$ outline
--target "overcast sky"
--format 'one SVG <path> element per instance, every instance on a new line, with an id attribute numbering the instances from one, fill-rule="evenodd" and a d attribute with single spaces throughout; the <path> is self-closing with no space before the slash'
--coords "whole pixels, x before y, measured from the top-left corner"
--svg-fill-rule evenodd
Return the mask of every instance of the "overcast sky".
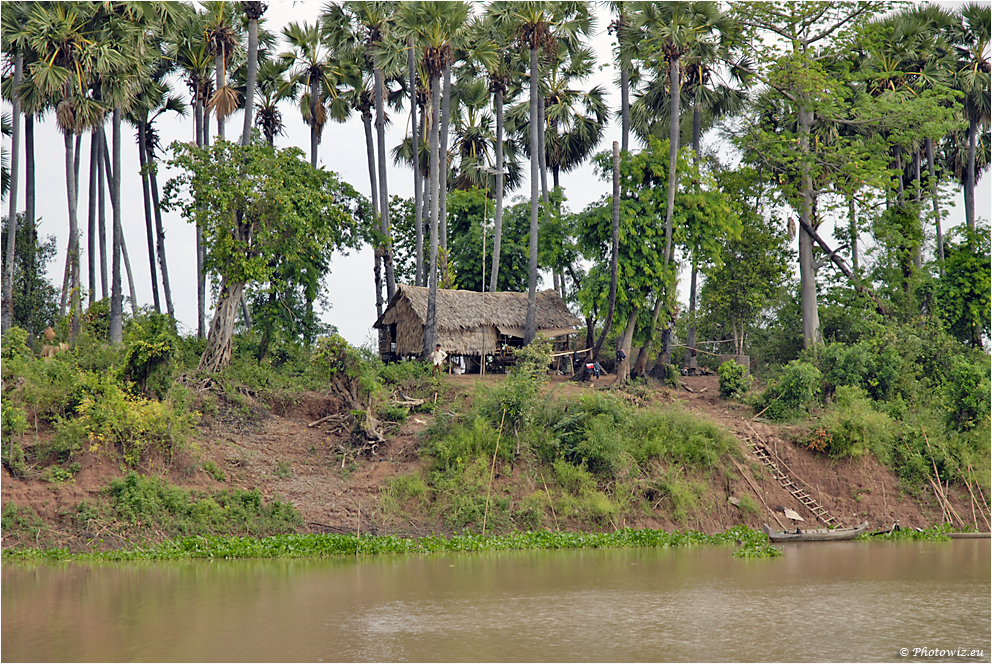
<path id="1" fill-rule="evenodd" d="M 372 325 L 376 317 L 373 275 L 373 251 L 367 248 L 347 256 L 335 254 L 326 284 L 331 306 L 323 319 L 337 326 L 344 337 L 354 345 L 364 345 L 372 339 Z M 51 114 L 35 125 L 39 234 L 56 236 L 59 252 L 48 274 L 52 282 L 60 286 L 68 233 L 63 140 Z M 138 161 L 134 130 L 126 125 L 123 138 L 122 203 L 124 232 L 140 305 L 151 305 L 152 297 Z M 176 214 L 165 214 L 167 256 L 174 303 L 181 331 L 196 333 L 196 267 L 194 229 Z M 346 124 L 329 123 L 324 130 L 318 158 L 319 164 L 333 171 L 367 197 L 370 193 L 363 128 L 359 117 L 353 116 Z M 589 164 L 560 177 L 570 208 L 576 212 L 609 191 L 609 184 L 600 181 Z M 614 71 L 610 54 L 611 38 L 605 31 L 610 18 L 601 10 L 592 44 L 601 67 L 587 85 L 603 84 L 611 110 L 619 106 L 619 92 L 613 84 Z M 315 21 L 324 2 L 271 2 L 265 15 L 267 28 L 277 35 L 288 22 Z M 80 177 L 79 214 L 83 284 L 87 287 L 87 216 L 89 135 L 83 137 L 83 160 Z M 278 147 L 296 145 L 308 151 L 310 130 L 302 121 L 297 110 L 286 105 L 282 108 L 287 135 L 276 138 Z M 191 115 L 185 118 L 163 117 L 158 122 L 163 147 L 175 140 L 193 141 Z M 388 164 L 388 187 L 390 195 L 412 197 L 413 179 L 411 170 Z M 976 215 L 987 220 L 992 216 L 989 183 L 987 175 L 976 188 Z M 387 144 L 392 147 L 401 141 L 408 125 L 407 113 L 398 113 L 387 131 Z M 960 192 L 954 194 L 950 226 L 963 223 L 964 213 Z M 621 136 L 618 123 L 610 123 L 598 150 L 605 150 Z M 243 118 L 240 112 L 227 120 L 229 138 L 240 134 Z M 713 131 L 704 141 L 704 145 L 718 149 L 726 160 L 732 158 Z M 24 210 L 24 174 L 22 160 L 17 208 Z M 526 168 L 521 186 L 510 198 L 529 191 Z M 163 187 L 169 172 L 159 172 L 159 184 Z M 176 91 L 186 94 L 186 86 L 180 82 Z M 8 211 L 4 200 L 3 213 Z"/>

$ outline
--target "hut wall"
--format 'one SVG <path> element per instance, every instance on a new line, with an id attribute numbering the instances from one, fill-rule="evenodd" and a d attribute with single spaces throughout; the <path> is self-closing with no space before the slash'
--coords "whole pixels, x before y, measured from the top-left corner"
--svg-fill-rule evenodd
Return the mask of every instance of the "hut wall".
<path id="1" fill-rule="evenodd" d="M 450 355 L 464 355 L 469 356 L 495 353 L 498 348 L 498 336 L 495 328 L 491 326 L 472 329 L 451 329 L 439 330 L 439 341 L 444 351 Z"/>

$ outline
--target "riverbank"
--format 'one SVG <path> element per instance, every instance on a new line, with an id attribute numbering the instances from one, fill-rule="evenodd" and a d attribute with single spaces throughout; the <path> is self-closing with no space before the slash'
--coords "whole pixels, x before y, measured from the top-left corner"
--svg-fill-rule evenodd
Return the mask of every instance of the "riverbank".
<path id="1" fill-rule="evenodd" d="M 394 420 L 380 422 L 384 440 L 356 448 L 354 429 L 341 423 L 349 412 L 335 395 L 303 390 L 268 399 L 248 391 L 216 399 L 210 386 L 190 395 L 202 405 L 199 425 L 188 444 L 174 456 L 148 454 L 132 469 L 110 448 L 77 450 L 68 464 L 55 458 L 18 478 L 3 468 L 3 549 L 60 550 L 66 555 L 123 555 L 175 555 L 199 541 L 220 536 L 228 549 L 258 552 L 290 546 L 330 547 L 335 553 L 350 554 L 382 537 L 411 542 L 469 532 L 508 535 L 513 532 L 606 533 L 634 531 L 697 532 L 709 537 L 743 526 L 756 531 L 764 521 L 782 529 L 789 524 L 771 509 L 781 504 L 802 514 L 808 527 L 870 521 L 873 529 L 925 527 L 943 520 L 941 506 L 922 492 L 910 493 L 895 474 L 871 456 L 833 460 L 800 444 L 809 426 L 802 423 L 781 424 L 755 419 L 749 406 L 720 398 L 716 376 L 683 377 L 678 390 L 646 383 L 615 391 L 611 377 L 580 384 L 555 375 L 532 397 L 560 444 L 573 446 L 544 451 L 514 423 L 499 428 L 471 419 L 472 409 L 506 396 L 512 386 L 501 376 L 450 376 L 419 386 L 422 403 L 413 407 L 387 406 Z M 763 450 L 819 506 L 819 515 L 795 496 L 758 454 Z M 28 452 L 52 446 L 56 432 L 43 424 L 16 439 Z M 958 515 L 969 515 L 968 499 L 953 485 L 947 494 Z M 585 461 L 574 465 L 560 461 L 580 444 Z M 567 426 L 593 432 L 577 443 Z M 381 546 L 418 549 L 386 538 Z M 636 448 L 616 448 L 617 440 L 636 441 Z M 311 535 L 344 536 L 352 539 L 305 539 Z"/>

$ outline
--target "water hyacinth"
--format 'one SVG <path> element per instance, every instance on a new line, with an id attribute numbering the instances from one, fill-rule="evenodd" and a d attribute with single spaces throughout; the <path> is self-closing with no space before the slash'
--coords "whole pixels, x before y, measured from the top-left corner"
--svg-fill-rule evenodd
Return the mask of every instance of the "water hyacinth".
<path id="1" fill-rule="evenodd" d="M 487 536 L 467 532 L 449 537 L 434 534 L 415 538 L 405 538 L 392 535 L 381 536 L 341 534 L 289 534 L 258 538 L 234 536 L 194 536 L 168 540 L 154 547 L 138 547 L 103 552 L 73 553 L 66 549 L 20 549 L 3 551 L 3 559 L 9 561 L 112 561 L 274 558 L 304 558 L 338 556 L 405 554 L 426 555 L 437 553 L 596 548 L 657 548 L 741 544 L 737 557 L 773 556 L 782 554 L 769 545 L 766 534 L 741 526 L 736 526 L 723 533 L 709 535 L 695 531 L 666 532 L 661 530 L 625 528 L 612 532 L 529 531 Z"/>

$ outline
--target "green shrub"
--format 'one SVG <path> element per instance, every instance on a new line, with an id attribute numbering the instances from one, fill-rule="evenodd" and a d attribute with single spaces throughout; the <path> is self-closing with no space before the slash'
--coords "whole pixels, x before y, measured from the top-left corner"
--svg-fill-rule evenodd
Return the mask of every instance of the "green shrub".
<path id="1" fill-rule="evenodd" d="M 505 436 L 501 439 L 498 452 L 496 448 L 500 433 L 483 417 L 471 417 L 467 422 L 460 421 L 452 422 L 447 426 L 434 430 L 422 446 L 422 453 L 433 457 L 436 466 L 445 469 L 469 463 L 477 459 L 481 459 L 490 464 L 495 453 L 500 461 L 512 462 L 514 449 Z"/>
<path id="2" fill-rule="evenodd" d="M 814 365 L 798 360 L 793 360 L 784 369 L 778 381 L 770 384 L 758 398 L 755 403 L 755 409 L 762 412 L 771 419 L 780 421 L 795 418 L 807 413 L 819 398 L 822 374 Z"/>
<path id="3" fill-rule="evenodd" d="M 27 474 L 28 467 L 25 455 L 23 449 L 19 444 L 11 442 L 2 445 L 0 449 L 0 457 L 3 463 L 14 477 L 22 478 Z"/>
<path id="4" fill-rule="evenodd" d="M 904 361 L 895 348 L 881 341 L 862 341 L 854 344 L 831 343 L 819 349 L 820 367 L 828 394 L 843 385 L 860 387 L 875 400 L 886 400 L 895 395 L 898 382 L 904 373 Z"/>
<path id="5" fill-rule="evenodd" d="M 967 431 L 988 424 L 990 413 L 990 394 L 989 361 L 987 357 L 978 362 L 971 362 L 961 359 L 956 359 L 951 369 L 950 378 L 945 388 L 946 399 L 949 411 L 948 424 L 958 431 Z"/>
<path id="6" fill-rule="evenodd" d="M 824 449 L 831 457 L 858 457 L 870 452 L 883 461 L 888 460 L 889 451 L 896 434 L 896 429 L 892 420 L 886 413 L 876 410 L 864 391 L 860 387 L 840 386 L 836 388 L 834 403 L 828 408 L 820 420 L 820 426 L 826 435 Z"/>
<path id="7" fill-rule="evenodd" d="M 753 379 L 748 373 L 745 367 L 732 360 L 728 360 L 720 365 L 718 369 L 719 379 L 719 386 L 721 397 L 733 399 L 743 397 L 750 388 Z"/>
<path id="8" fill-rule="evenodd" d="M 88 375 L 86 381 L 88 389 L 75 409 L 77 420 L 63 419 L 57 422 L 55 439 L 59 441 L 60 449 L 70 454 L 88 443 L 92 452 L 108 446 L 117 450 L 128 465 L 135 465 L 151 448 L 170 455 L 180 450 L 196 422 L 196 415 L 187 411 L 184 406 L 170 401 L 160 402 L 130 395 L 107 375 L 96 376 Z"/>
<path id="9" fill-rule="evenodd" d="M 209 460 L 203 464 L 203 470 L 217 481 L 222 482 L 226 482 L 226 476 L 222 469 L 212 460 Z"/>
<path id="10" fill-rule="evenodd" d="M 258 491 L 243 491 L 237 489 L 206 494 L 193 492 L 167 484 L 164 479 L 130 473 L 123 478 L 111 481 L 103 493 L 108 499 L 112 518 L 127 525 L 128 529 L 140 533 L 155 529 L 171 535 L 244 534 L 256 536 L 292 532 L 303 526 L 302 518 L 292 505 L 275 500 L 265 503 Z"/>
<path id="11" fill-rule="evenodd" d="M 575 466 L 563 460 L 558 460 L 553 463 L 554 478 L 557 484 L 565 491 L 574 496 L 582 496 L 596 490 L 596 480 L 584 466 Z"/>
<path id="12" fill-rule="evenodd" d="M 166 315 L 146 312 L 130 321 L 125 331 L 125 349 L 121 358 L 120 375 L 125 380 L 134 382 L 144 393 L 163 399 L 172 386 L 176 368 L 176 359 L 179 354 L 179 345 L 178 338 L 173 328 L 174 322 Z"/>
<path id="13" fill-rule="evenodd" d="M 20 507 L 7 499 L 4 503 L 0 517 L 0 527 L 5 536 L 34 536 L 45 528 L 44 521 L 29 507 Z"/>
<path id="14" fill-rule="evenodd" d="M 275 475 L 280 479 L 284 480 L 289 479 L 292 475 L 292 468 L 290 463 L 284 460 L 280 460 L 277 464 Z"/>
<path id="15" fill-rule="evenodd" d="M 671 471 L 652 481 L 648 485 L 647 496 L 654 504 L 666 508 L 671 517 L 675 522 L 686 525 L 693 511 L 701 507 L 703 496 L 710 490 L 705 484 L 687 479 L 680 479 L 677 471 Z"/>

